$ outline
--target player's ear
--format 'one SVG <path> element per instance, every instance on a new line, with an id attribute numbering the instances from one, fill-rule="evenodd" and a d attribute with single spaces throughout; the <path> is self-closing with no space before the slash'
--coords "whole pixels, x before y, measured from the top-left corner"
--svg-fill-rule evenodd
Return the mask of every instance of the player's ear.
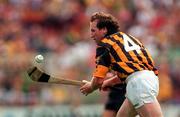
<path id="1" fill-rule="evenodd" d="M 107 33 L 107 28 L 103 28 L 102 31 L 103 29 L 103 34 L 106 35 Z"/>

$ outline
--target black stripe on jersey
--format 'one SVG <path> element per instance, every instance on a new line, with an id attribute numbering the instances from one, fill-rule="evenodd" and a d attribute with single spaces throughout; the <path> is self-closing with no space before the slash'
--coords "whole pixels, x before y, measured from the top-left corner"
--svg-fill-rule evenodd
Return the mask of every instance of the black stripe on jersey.
<path id="1" fill-rule="evenodd" d="M 154 67 L 153 67 L 153 71 L 159 71 Z"/>
<path id="2" fill-rule="evenodd" d="M 112 37 L 108 38 L 112 40 L 112 41 L 117 43 L 122 50 L 122 51 L 125 55 L 129 62 L 130 61 L 136 61 L 132 58 L 134 57 L 130 57 L 132 56 L 127 52 L 126 51 L 124 48 L 124 45 L 119 41 L 115 39 L 113 38 L 115 37 Z M 138 70 L 132 63 L 128 63 L 127 66 L 132 69 L 137 71 Z M 118 33 L 117 35 L 120 37 L 123 37 Z"/>
<path id="3" fill-rule="evenodd" d="M 157 72 L 157 73 L 154 74 L 158 76 L 158 74 L 158 69 L 154 67 L 153 70 L 155 72 Z"/>
<path id="4" fill-rule="evenodd" d="M 141 47 L 143 46 L 135 39 L 134 40 L 134 36 L 133 38 L 132 36 L 127 34 L 130 39 L 134 42 Z"/>
<path id="5" fill-rule="evenodd" d="M 145 68 L 149 70 L 149 68 L 147 64 L 145 63 L 141 63 L 143 64 Z"/>
<path id="6" fill-rule="evenodd" d="M 124 54 L 128 60 L 129 61 L 135 61 L 133 59 L 128 52 L 126 52 L 125 48 L 124 50 L 124 45 L 119 41 L 115 39 L 113 38 L 115 37 L 112 37 L 108 38 L 114 42 L 116 42 L 116 44 L 118 44 Z M 119 34 L 118 32 L 118 35 L 119 36 L 122 36 L 120 35 Z"/>
<path id="7" fill-rule="evenodd" d="M 142 65 L 143 64 L 138 64 L 139 66 L 145 70 L 149 68 L 146 68 L 144 64 Z"/>
<path id="8" fill-rule="evenodd" d="M 120 32 L 116 34 L 118 35 L 116 36 L 118 36 L 123 39 L 123 37 Z"/>
<path id="9" fill-rule="evenodd" d="M 104 47 L 98 47 L 96 50 L 96 58 L 104 55 L 108 54 L 109 51 Z"/>
<path id="10" fill-rule="evenodd" d="M 117 62 L 121 62 L 122 61 L 120 57 L 118 56 L 116 52 L 113 48 L 112 45 L 111 45 L 107 43 L 100 43 L 99 45 L 104 47 L 108 47 L 108 51 L 109 50 L 111 54 L 114 58 L 116 61 Z"/>
<path id="11" fill-rule="evenodd" d="M 142 52 L 148 63 L 143 63 L 149 70 L 153 70 L 149 68 L 149 66 L 153 67 L 153 65 L 149 63 L 150 59 L 149 60 L 148 55 L 147 57 L 144 51 L 146 50 L 142 50 Z"/>
<path id="12" fill-rule="evenodd" d="M 132 70 L 133 68 L 134 72 L 137 71 L 139 71 L 139 69 L 135 67 L 132 63 L 126 63 L 128 67 L 129 66 Z"/>
<path id="13" fill-rule="evenodd" d="M 153 67 L 154 67 L 152 62 L 149 57 L 147 53 L 143 48 L 142 50 L 141 50 L 144 55 L 145 56 L 147 60 L 149 65 Z"/>
<path id="14" fill-rule="evenodd" d="M 121 48 L 123 52 L 126 56 L 126 58 L 130 61 L 134 61 L 130 54 L 127 52 L 126 51 L 123 44 L 119 41 L 118 41 L 113 38 L 115 41 L 116 42 L 120 42 L 118 44 Z M 123 36 L 119 33 L 117 35 L 121 38 L 123 39 Z M 123 41 L 124 41 L 125 40 L 123 40 Z"/>
<path id="15" fill-rule="evenodd" d="M 139 55 L 136 50 L 133 51 L 137 58 L 138 58 L 139 61 L 142 61 L 142 58 Z M 134 38 L 128 35 L 132 39 L 132 41 L 134 41 L 137 45 L 142 46 Z M 143 66 L 143 65 L 139 64 L 140 67 L 144 69 L 148 69 L 148 66 L 146 65 Z M 119 33 L 117 35 L 120 37 L 123 38 L 123 36 Z M 131 57 L 134 62 L 134 59 Z M 128 53 L 128 54 L 130 54 Z M 130 56 L 130 55 L 129 55 Z M 128 59 L 129 60 L 129 59 Z"/>
<path id="16" fill-rule="evenodd" d="M 145 63 L 142 62 L 143 61 L 142 57 L 137 52 L 136 50 L 133 51 L 136 56 L 140 62 L 141 61 L 143 65 L 140 64 L 139 63 L 140 67 L 142 67 L 143 69 L 148 69 L 148 65 L 146 65 Z M 143 66 L 143 65 L 145 65 Z"/>
<path id="17" fill-rule="evenodd" d="M 102 42 L 98 43 L 98 46 L 104 47 L 108 49 L 110 52 L 110 50 L 112 46 L 110 44 Z"/>
<path id="18" fill-rule="evenodd" d="M 113 63 L 112 66 L 113 66 L 112 69 L 121 73 L 126 73 L 124 74 L 130 75 L 130 73 L 125 70 L 120 66 L 116 63 Z"/>
<path id="19" fill-rule="evenodd" d="M 109 49 L 108 51 L 107 49 L 103 47 L 99 47 L 98 49 L 97 47 L 96 53 L 96 57 L 97 61 L 96 59 L 96 64 L 103 65 L 107 67 L 111 66 L 110 65 L 110 61 L 111 61 L 109 53 Z"/>

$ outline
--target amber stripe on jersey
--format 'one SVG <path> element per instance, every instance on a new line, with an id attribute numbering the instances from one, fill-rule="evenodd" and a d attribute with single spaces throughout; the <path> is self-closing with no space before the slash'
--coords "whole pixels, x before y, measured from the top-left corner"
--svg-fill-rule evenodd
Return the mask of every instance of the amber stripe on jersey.
<path id="1" fill-rule="evenodd" d="M 121 45 L 119 46 L 122 47 L 123 51 L 127 57 L 129 61 L 133 61 L 134 65 L 133 63 L 134 68 L 135 66 L 137 70 L 138 68 L 138 71 L 145 69 L 148 69 L 142 64 L 141 60 L 142 62 L 142 60 L 138 54 L 135 54 L 136 50 L 131 51 L 127 52 L 125 51 L 124 46 L 124 42 L 122 38 L 122 36 L 117 34 L 118 35 L 114 35 L 113 38 L 118 41 L 120 41 Z"/>
<path id="2" fill-rule="evenodd" d="M 147 50 L 142 44 L 141 42 L 132 36 L 130 35 L 128 35 L 130 38 L 132 40 L 143 49 L 141 49 L 142 53 L 143 54 L 139 54 L 135 51 L 133 51 L 137 54 L 135 55 L 140 59 L 138 60 L 143 61 L 144 66 L 147 66 L 145 67 L 150 69 L 148 70 L 152 70 L 157 72 L 157 69 L 155 69 L 152 57 L 150 55 Z M 125 34 L 121 32 L 120 32 L 120 34 Z M 142 60 L 141 59 L 142 57 Z"/>
<path id="3" fill-rule="evenodd" d="M 125 63 L 129 61 L 126 56 L 122 51 L 119 45 L 117 45 L 119 44 L 113 41 L 115 40 L 111 41 L 113 40 L 109 38 L 106 38 L 102 40 L 103 43 L 109 46 L 106 46 L 111 48 L 109 48 L 110 50 L 110 51 L 116 62 L 124 62 Z M 119 66 L 118 68 L 114 68 L 115 66 L 111 68 L 116 69 L 117 69 L 121 71 L 122 72 L 127 71 L 127 73 L 130 73 L 134 71 L 133 68 L 136 69 L 133 65 L 130 66 L 126 64 L 123 65 L 125 66 Z M 115 58 L 114 56 L 115 54 Z"/>
<path id="4" fill-rule="evenodd" d="M 148 70 L 150 68 L 151 70 L 152 66 L 149 65 L 148 62 L 147 55 L 146 57 L 143 53 L 137 53 L 137 51 L 133 50 L 135 51 L 133 51 L 140 62 L 142 62 L 142 63 L 145 68 L 143 69 Z M 141 47 L 141 52 L 145 49 L 145 48 L 140 41 L 133 37 L 134 36 L 128 35 L 130 38 L 132 40 L 138 45 Z"/>
<path id="5" fill-rule="evenodd" d="M 141 57 L 145 57 L 146 58 L 146 61 L 144 61 L 145 59 L 143 59 L 144 64 L 146 66 L 150 66 L 148 67 L 153 68 L 154 65 L 153 62 L 152 58 L 145 47 L 143 46 L 141 42 L 133 37 L 134 36 L 128 35 L 135 43 L 143 48 L 142 51 L 143 55 L 142 53 Z M 137 56 L 140 57 L 137 55 L 140 55 L 136 53 Z M 122 33 L 122 32 L 121 31 L 121 33 Z M 148 63 L 148 64 L 147 65 L 147 63 Z M 151 68 L 151 70 L 152 70 L 152 69 Z"/>
<path id="6" fill-rule="evenodd" d="M 119 57 L 115 49 L 111 47 L 113 46 L 110 44 L 111 42 L 110 40 L 108 44 L 108 40 L 106 38 L 105 40 L 104 38 L 103 43 L 99 43 L 99 46 L 102 46 L 107 47 L 107 48 L 113 57 L 114 57 L 115 61 L 122 61 Z"/>
<path id="7" fill-rule="evenodd" d="M 158 75 L 158 70 L 154 67 L 154 63 L 152 58 L 147 49 L 143 46 L 141 42 L 130 35 L 129 36 L 133 41 L 134 39 L 134 42 L 140 46 L 142 46 L 144 50 L 141 52 L 145 55 L 142 56 L 144 56 L 146 60 L 143 59 L 144 63 L 143 62 L 144 66 L 145 66 L 149 68 L 151 69 L 149 70 L 153 70 L 156 75 Z M 135 54 L 139 57 L 137 53 Z"/>
<path id="8" fill-rule="evenodd" d="M 156 72 L 158 71 L 154 68 L 154 64 L 152 59 L 150 55 L 144 47 L 141 42 L 136 39 L 133 37 L 129 35 L 127 35 L 134 43 L 140 46 L 140 53 L 135 50 L 130 51 L 126 51 L 124 47 L 124 43 L 123 34 L 125 34 L 121 32 L 116 34 L 115 34 L 102 40 L 103 45 L 107 45 L 105 46 L 108 47 L 111 53 L 110 54 L 114 57 L 115 63 L 113 61 L 112 68 L 112 69 L 117 70 L 128 75 L 136 71 L 147 70 L 152 70 Z"/>

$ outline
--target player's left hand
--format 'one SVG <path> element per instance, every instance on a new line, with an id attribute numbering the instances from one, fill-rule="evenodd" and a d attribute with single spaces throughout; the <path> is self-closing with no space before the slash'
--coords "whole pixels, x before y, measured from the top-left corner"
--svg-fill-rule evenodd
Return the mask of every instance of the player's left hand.
<path id="1" fill-rule="evenodd" d="M 110 80 L 105 80 L 102 85 L 100 89 L 100 90 L 105 91 L 109 91 L 111 86 L 113 86 L 110 84 L 112 83 L 108 81 Z"/>
<path id="2" fill-rule="evenodd" d="M 87 96 L 89 94 L 93 92 L 93 90 L 91 86 L 91 82 L 84 80 L 81 82 L 86 83 L 81 87 L 80 88 L 81 93 L 82 93 Z"/>
<path id="3" fill-rule="evenodd" d="M 115 84 L 122 83 L 120 79 L 116 76 L 114 76 L 104 81 L 101 87 L 101 90 L 106 91 L 110 90 L 110 87 L 114 86 Z"/>

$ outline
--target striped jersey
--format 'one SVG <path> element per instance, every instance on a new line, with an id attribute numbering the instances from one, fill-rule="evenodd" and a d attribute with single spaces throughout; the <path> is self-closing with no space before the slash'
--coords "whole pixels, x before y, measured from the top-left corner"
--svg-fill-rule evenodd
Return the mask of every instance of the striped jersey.
<path id="1" fill-rule="evenodd" d="M 96 68 L 93 74 L 94 77 L 98 77 L 103 78 L 107 75 L 106 74 L 110 69 L 116 71 L 119 78 L 123 81 L 127 78 L 126 77 L 133 73 L 137 71 L 148 70 L 154 71 L 155 74 L 158 75 L 158 70 L 155 68 L 153 60 L 151 56 L 148 51 L 141 42 L 134 37 L 130 35 L 126 34 L 122 32 L 119 32 L 112 35 L 106 37 L 102 39 L 100 43 L 99 42 L 96 51 Z"/>

